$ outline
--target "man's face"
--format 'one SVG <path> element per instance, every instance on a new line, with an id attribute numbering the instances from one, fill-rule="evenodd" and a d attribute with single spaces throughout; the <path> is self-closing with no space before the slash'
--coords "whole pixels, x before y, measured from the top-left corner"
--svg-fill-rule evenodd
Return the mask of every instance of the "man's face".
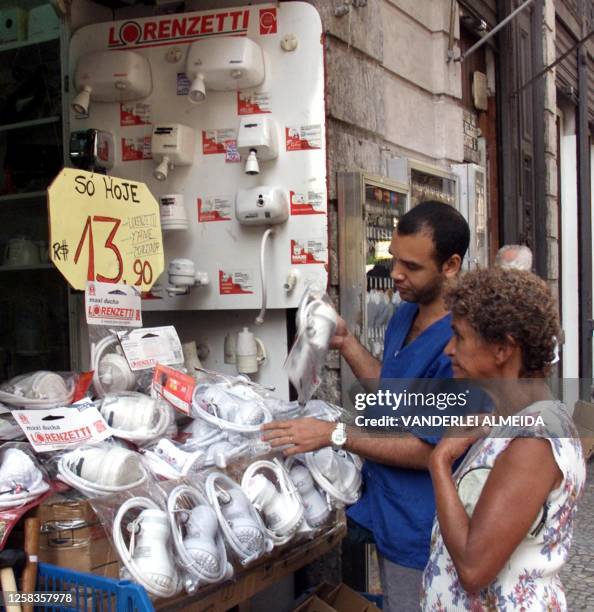
<path id="1" fill-rule="evenodd" d="M 435 259 L 435 248 L 432 238 L 425 232 L 409 235 L 400 235 L 395 231 L 392 238 L 390 249 L 393 259 L 391 276 L 402 299 L 409 302 L 424 304 L 428 304 L 436 300 L 441 293 L 445 278 Z"/>

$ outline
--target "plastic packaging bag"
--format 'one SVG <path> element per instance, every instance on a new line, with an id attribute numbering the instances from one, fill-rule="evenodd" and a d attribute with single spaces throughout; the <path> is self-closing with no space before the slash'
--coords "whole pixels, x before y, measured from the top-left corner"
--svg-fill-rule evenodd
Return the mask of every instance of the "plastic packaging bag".
<path id="1" fill-rule="evenodd" d="M 251 462 L 246 468 L 242 476 L 241 486 L 249 499 L 259 513 L 266 528 L 266 533 L 276 546 L 281 546 L 293 539 L 304 522 L 305 514 L 305 507 L 300 494 L 283 464 L 277 457 L 273 459 L 262 459 Z"/>
<path id="2" fill-rule="evenodd" d="M 153 398 L 138 392 L 128 391 L 107 394 L 99 403 L 99 410 L 113 431 L 113 436 L 139 444 L 146 444 L 157 438 L 170 434 L 175 435 L 174 417 L 173 410 L 169 403 L 159 398 Z"/>
<path id="3" fill-rule="evenodd" d="M 214 471 L 207 475 L 204 487 L 209 502 L 215 511 L 226 541 L 233 554 L 242 566 L 246 566 L 272 550 L 273 542 L 270 538 L 260 516 L 239 484 L 222 472 Z"/>
<path id="4" fill-rule="evenodd" d="M 200 485 L 187 483 L 182 481 L 170 481 L 161 485 L 167 496 L 166 508 L 171 527 L 172 541 L 177 563 L 183 575 L 183 586 L 188 593 L 193 593 L 206 584 L 215 584 L 233 577 L 234 569 L 228 560 L 224 537 L 215 512 L 209 502 Z"/>
<path id="5" fill-rule="evenodd" d="M 272 420 L 272 416 L 263 398 L 250 386 L 241 381 L 232 380 L 220 383 L 210 384 L 200 384 L 196 386 L 192 400 L 192 417 L 204 420 L 212 426 L 217 428 L 246 434 L 259 432 L 261 425 Z"/>
<path id="6" fill-rule="evenodd" d="M 45 493 L 50 489 L 49 478 L 30 447 L 27 443 L 7 443 L 0 446 L 0 510 L 19 507 L 30 503 Z"/>
<path id="7" fill-rule="evenodd" d="M 136 374 L 131 369 L 121 348 L 118 336 L 118 331 L 127 331 L 127 328 L 109 328 L 98 326 L 89 326 L 89 339 L 91 347 L 91 368 L 94 372 L 93 379 L 93 385 L 96 395 L 101 398 L 110 393 L 136 390 L 138 381 Z"/>
<path id="8" fill-rule="evenodd" d="M 308 288 L 301 299 L 297 313 L 297 338 L 284 364 L 284 368 L 287 372 L 289 379 L 297 391 L 299 403 L 303 404 L 311 398 L 321 382 L 320 377 L 337 323 L 338 316 L 329 298 L 324 292 Z"/>
<path id="9" fill-rule="evenodd" d="M 77 377 L 74 373 L 61 374 L 48 371 L 37 371 L 16 377 L 0 385 L 0 400 L 9 406 L 32 409 L 38 408 L 43 409 L 70 405 L 74 399 Z"/>
<path id="10" fill-rule="evenodd" d="M 152 478 L 144 465 L 140 454 L 116 443 L 111 439 L 97 444 L 85 444 L 66 452 L 56 453 L 53 458 L 57 472 L 57 478 L 91 498 L 103 496 L 128 490 L 142 485 Z"/>
<path id="11" fill-rule="evenodd" d="M 178 569 L 172 539 L 171 525 L 167 511 L 165 493 L 155 484 L 146 480 L 140 487 L 106 497 L 91 500 L 92 505 L 122 562 L 121 579 L 130 579 L 143 586 L 151 596 L 160 598 L 171 597 L 180 592 L 182 585 L 182 576 Z"/>

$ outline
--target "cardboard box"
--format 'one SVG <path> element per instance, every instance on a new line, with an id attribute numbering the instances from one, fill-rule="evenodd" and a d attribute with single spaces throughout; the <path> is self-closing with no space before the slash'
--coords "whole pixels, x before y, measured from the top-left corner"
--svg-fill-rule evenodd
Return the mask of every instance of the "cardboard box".
<path id="1" fill-rule="evenodd" d="M 580 400 L 576 402 L 573 416 L 581 441 L 585 458 L 588 459 L 594 454 L 594 403 L 586 402 Z"/>
<path id="2" fill-rule="evenodd" d="M 294 609 L 294 612 L 336 612 L 334 608 L 329 605 L 317 596 L 313 595 L 314 596 L 309 597 L 305 602 Z"/>
<path id="3" fill-rule="evenodd" d="M 107 577 L 119 578 L 119 566 L 118 557 L 96 514 L 87 500 L 77 501 L 69 501 L 61 495 L 50 498 L 38 507 L 36 513 L 41 522 L 40 549 L 39 557 L 40 561 L 79 571 L 92 573 Z"/>
<path id="4" fill-rule="evenodd" d="M 343 583 L 337 586 L 330 585 L 326 583 L 323 583 L 314 589 L 314 593 L 302 603 L 295 608 L 293 612 L 337 612 L 380 612 L 380 609 L 364 597 Z M 319 601 L 326 607 L 320 607 Z"/>
<path id="5" fill-rule="evenodd" d="M 342 583 L 329 593 L 325 600 L 335 610 L 341 612 L 380 612 L 380 609 L 364 597 L 346 585 Z"/>

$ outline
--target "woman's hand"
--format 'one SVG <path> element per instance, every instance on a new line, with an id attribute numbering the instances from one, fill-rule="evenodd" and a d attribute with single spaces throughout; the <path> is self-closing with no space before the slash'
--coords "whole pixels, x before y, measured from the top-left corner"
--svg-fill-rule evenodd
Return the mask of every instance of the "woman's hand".
<path id="1" fill-rule="evenodd" d="M 447 431 L 446 434 L 436 446 L 431 455 L 429 462 L 429 467 L 447 466 L 451 470 L 451 466 L 458 458 L 462 456 L 467 449 L 478 440 L 489 434 L 489 427 L 476 427 L 474 428 L 453 428 Z"/>

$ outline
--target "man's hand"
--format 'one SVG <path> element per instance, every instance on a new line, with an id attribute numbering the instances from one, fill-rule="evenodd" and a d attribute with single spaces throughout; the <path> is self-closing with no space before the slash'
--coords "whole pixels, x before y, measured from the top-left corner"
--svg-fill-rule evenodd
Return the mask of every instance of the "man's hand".
<path id="1" fill-rule="evenodd" d="M 336 427 L 336 423 L 308 417 L 291 420 L 276 421 L 262 425 L 261 429 L 263 433 L 261 439 L 270 443 L 272 447 L 291 446 L 283 451 L 285 456 L 317 450 L 332 444 L 331 435 Z"/>
<path id="2" fill-rule="evenodd" d="M 349 331 L 347 325 L 345 321 L 342 317 L 338 316 L 337 321 L 335 332 L 333 337 L 331 338 L 329 348 L 332 349 L 342 350 L 345 339 L 349 336 Z"/>

